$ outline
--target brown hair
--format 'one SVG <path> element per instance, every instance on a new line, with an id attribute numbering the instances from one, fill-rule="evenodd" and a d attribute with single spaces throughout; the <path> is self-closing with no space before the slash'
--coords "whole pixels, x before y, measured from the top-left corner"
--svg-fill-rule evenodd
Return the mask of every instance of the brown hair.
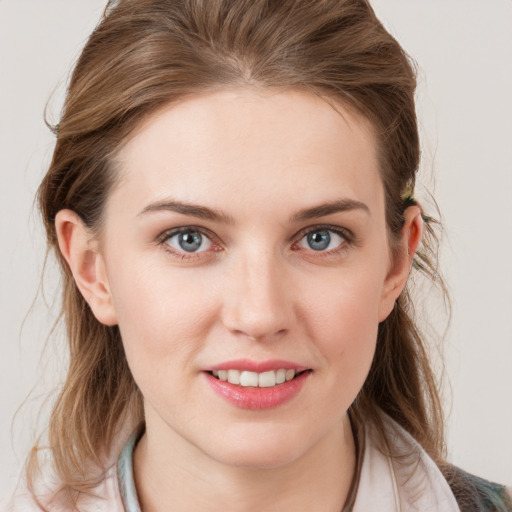
<path id="1" fill-rule="evenodd" d="M 381 174 L 386 196 L 386 217 L 392 245 L 399 235 L 405 207 L 410 203 L 420 154 L 414 99 L 415 69 L 397 41 L 380 24 L 367 0 L 123 0 L 111 3 L 87 43 L 74 69 L 60 122 L 55 128 L 57 140 L 50 168 L 39 189 L 39 202 L 47 233 L 49 247 L 56 249 L 55 215 L 60 209 L 73 209 L 93 232 L 100 230 L 104 203 L 117 178 L 111 159 L 131 131 L 150 113 L 188 94 L 225 87 L 246 86 L 304 90 L 352 108 L 370 121 L 377 135 Z M 67 490 L 84 490 L 94 482 L 85 468 L 101 464 L 101 458 L 128 417 L 135 421 L 143 421 L 141 396 L 126 363 L 118 328 L 100 325 L 79 292 L 64 261 L 56 250 L 63 272 L 63 310 L 69 340 L 70 362 L 66 381 L 55 404 L 50 422 L 49 442 L 57 472 Z M 379 327 L 376 353 L 368 378 L 351 409 L 355 417 L 367 418 L 380 428 L 380 411 L 384 411 L 414 436 L 436 462 L 443 467 L 444 423 L 436 381 L 427 356 L 427 349 L 413 319 L 408 289 L 400 296 L 390 316 Z M 415 258 L 415 269 L 438 281 L 435 262 L 436 240 L 431 222 L 422 249 Z M 36 474 L 36 449 L 34 449 L 28 476 Z"/>

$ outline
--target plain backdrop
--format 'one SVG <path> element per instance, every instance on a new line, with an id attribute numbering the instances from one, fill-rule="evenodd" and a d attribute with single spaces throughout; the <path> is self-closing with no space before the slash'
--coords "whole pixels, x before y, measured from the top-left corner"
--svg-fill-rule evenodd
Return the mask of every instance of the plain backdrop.
<path id="1" fill-rule="evenodd" d="M 512 1 L 505 0 L 374 0 L 373 5 L 384 23 L 419 65 L 418 109 L 423 143 L 421 182 L 436 195 L 446 227 L 441 262 L 453 299 L 453 319 L 444 341 L 448 384 L 445 389 L 450 460 L 468 471 L 499 482 L 512 484 L 512 35 Z M 0 0 L 0 501 L 10 493 L 35 434 L 44 426 L 47 407 L 36 422 L 38 412 L 61 378 L 65 361 L 62 329 L 55 330 L 44 356 L 40 356 L 58 312 L 57 290 L 58 279 L 50 260 L 42 292 L 40 278 L 45 255 L 43 231 L 32 200 L 51 157 L 53 137 L 42 121 L 46 102 L 51 121 L 57 121 L 67 75 L 87 37 L 100 17 L 105 0 Z M 426 320 L 437 330 L 442 330 L 444 305 L 440 302 Z"/>

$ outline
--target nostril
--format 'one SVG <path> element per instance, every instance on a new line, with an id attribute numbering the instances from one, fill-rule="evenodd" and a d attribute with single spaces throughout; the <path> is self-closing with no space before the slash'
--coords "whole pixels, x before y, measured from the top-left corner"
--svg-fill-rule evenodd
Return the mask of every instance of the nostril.
<path id="1" fill-rule="evenodd" d="M 274 340 L 278 338 L 282 338 L 289 330 L 285 328 L 277 330 L 273 332 L 271 329 L 265 330 L 261 329 L 261 333 L 257 333 L 251 334 L 249 332 L 239 329 L 234 330 L 233 333 L 240 338 L 244 338 L 250 341 L 257 342 L 262 342 Z"/>

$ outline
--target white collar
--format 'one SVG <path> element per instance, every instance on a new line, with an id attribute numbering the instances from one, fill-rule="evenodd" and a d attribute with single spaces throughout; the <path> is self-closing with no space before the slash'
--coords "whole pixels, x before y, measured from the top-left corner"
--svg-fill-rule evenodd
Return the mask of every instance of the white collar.
<path id="1" fill-rule="evenodd" d="M 438 467 L 413 437 L 389 417 L 382 415 L 387 438 L 394 456 L 386 455 L 378 436 L 375 427 L 367 425 L 365 429 L 365 447 L 356 498 L 351 512 L 459 512 L 459 508 L 448 484 Z"/>

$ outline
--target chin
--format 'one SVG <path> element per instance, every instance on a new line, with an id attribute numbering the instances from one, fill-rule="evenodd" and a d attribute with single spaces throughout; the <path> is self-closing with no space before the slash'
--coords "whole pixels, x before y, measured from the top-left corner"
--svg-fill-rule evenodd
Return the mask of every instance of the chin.
<path id="1" fill-rule="evenodd" d="M 245 447 L 238 450 L 234 449 L 225 452 L 218 457 L 215 457 L 217 461 L 227 466 L 250 469 L 273 469 L 283 467 L 295 461 L 298 457 L 296 451 L 292 450 L 289 451 L 281 449 L 277 450 L 268 450 L 255 447 Z"/>
<path id="2" fill-rule="evenodd" d="M 282 467 L 295 461 L 307 451 L 309 444 L 302 436 L 286 431 L 280 433 L 276 432 L 276 425 L 268 429 L 249 429 L 245 432 L 226 433 L 218 443 L 212 440 L 210 445 L 205 450 L 212 458 L 225 465 L 242 468 L 255 469 L 269 469 Z M 213 445 L 217 448 L 212 449 Z"/>

